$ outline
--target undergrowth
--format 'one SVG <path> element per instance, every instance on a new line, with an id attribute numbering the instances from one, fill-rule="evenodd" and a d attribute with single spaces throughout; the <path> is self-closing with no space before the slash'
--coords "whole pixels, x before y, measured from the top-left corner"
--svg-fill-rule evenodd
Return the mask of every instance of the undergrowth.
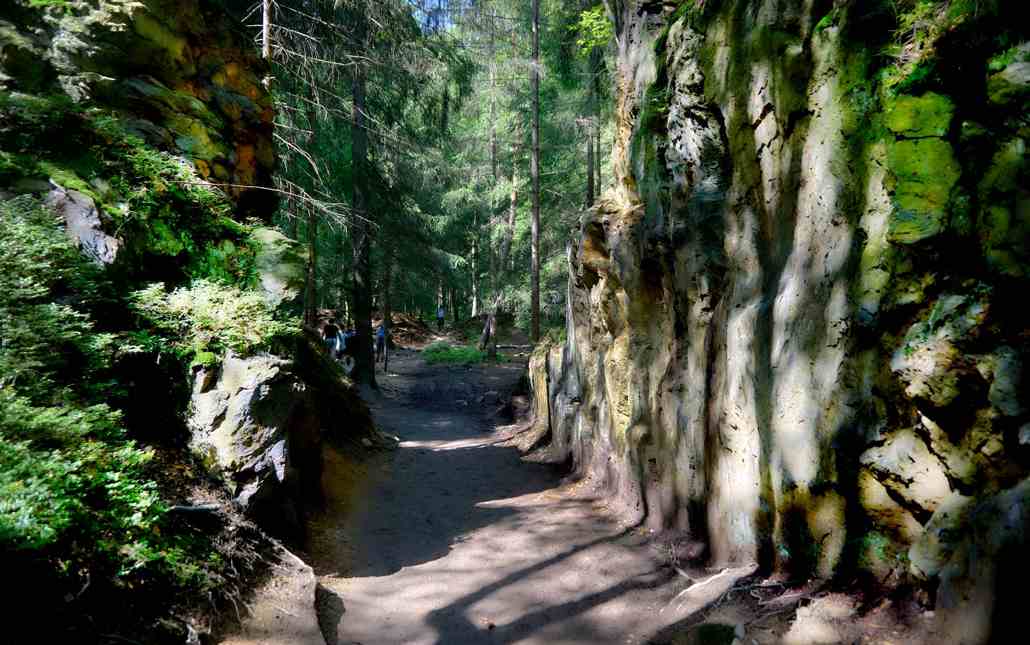
<path id="1" fill-rule="evenodd" d="M 446 342 L 442 341 L 430 345 L 422 350 L 422 356 L 427 363 L 434 364 L 472 365 L 482 363 L 488 360 L 487 354 L 474 346 L 466 345 L 454 346 Z M 506 358 L 499 352 L 497 362 L 505 362 Z"/>
<path id="2" fill-rule="evenodd" d="M 50 211 L 33 198 L 21 197 L 0 204 L 0 338 L 0 557 L 9 573 L 12 567 L 31 573 L 33 584 L 59 596 L 67 591 L 66 604 L 114 589 L 164 590 L 164 594 L 207 592 L 219 585 L 221 561 L 210 543 L 169 522 L 167 508 L 145 470 L 155 454 L 128 439 L 121 414 L 106 404 L 105 373 L 119 351 L 133 351 L 110 334 L 97 333 L 89 308 L 99 292 L 97 270 L 79 254 Z"/>
<path id="3" fill-rule="evenodd" d="M 134 293 L 131 298 L 132 306 L 152 327 L 156 335 L 148 331 L 140 332 L 136 337 L 144 344 L 171 351 L 184 361 L 196 364 L 211 364 L 217 362 L 229 351 L 245 356 L 268 349 L 295 336 L 300 327 L 299 321 L 277 316 L 260 293 L 200 279 L 189 286 L 167 291 L 163 284 L 156 283 Z"/>

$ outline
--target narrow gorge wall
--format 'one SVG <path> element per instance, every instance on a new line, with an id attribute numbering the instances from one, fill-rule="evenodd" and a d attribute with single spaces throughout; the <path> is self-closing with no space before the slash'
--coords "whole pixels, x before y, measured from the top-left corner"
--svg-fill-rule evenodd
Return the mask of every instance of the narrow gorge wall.
<path id="1" fill-rule="evenodd" d="M 657 529 L 682 529 L 704 544 L 714 563 L 756 562 L 788 576 L 828 576 L 863 569 L 888 582 L 954 579 L 937 596 L 975 597 L 972 570 L 1022 536 L 1029 516 L 1025 493 L 1030 451 L 1026 364 L 1030 328 L 1020 300 L 1030 283 L 1030 202 L 1025 151 L 1030 50 L 1010 2 L 903 3 L 760 0 L 663 2 L 611 1 L 617 40 L 617 135 L 614 152 L 615 185 L 583 219 L 579 241 L 570 254 L 567 342 L 533 358 L 538 444 L 620 499 L 628 516 Z M 987 546 L 977 543 L 976 531 L 1001 533 Z M 1008 517 L 990 530 L 988 517 Z"/>

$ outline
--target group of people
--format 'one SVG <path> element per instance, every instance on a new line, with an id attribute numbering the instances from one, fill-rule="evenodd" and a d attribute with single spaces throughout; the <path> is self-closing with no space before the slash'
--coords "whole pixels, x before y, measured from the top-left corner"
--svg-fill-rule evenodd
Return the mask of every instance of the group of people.
<path id="1" fill-rule="evenodd" d="M 344 362 L 345 367 L 353 368 L 353 357 L 347 353 L 347 343 L 358 335 L 354 329 L 342 330 L 333 317 L 322 327 L 322 339 L 327 351 L 332 358 Z M 387 333 L 385 321 L 377 326 L 374 335 L 374 348 L 375 362 L 385 361 Z"/>

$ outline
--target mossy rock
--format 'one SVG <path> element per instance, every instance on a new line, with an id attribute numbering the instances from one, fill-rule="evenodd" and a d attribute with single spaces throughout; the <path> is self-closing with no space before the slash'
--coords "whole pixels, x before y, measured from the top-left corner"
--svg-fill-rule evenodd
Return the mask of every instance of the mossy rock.
<path id="1" fill-rule="evenodd" d="M 952 192 L 961 174 L 961 169 L 949 144 L 940 138 L 901 139 L 891 145 L 888 152 L 888 165 L 895 180 L 894 193 L 894 209 L 888 225 L 888 238 L 892 243 L 911 244 L 936 236 L 943 231 L 947 223 L 948 207 Z"/>
<path id="2" fill-rule="evenodd" d="M 1030 61 L 1020 61 L 1009 64 L 1005 69 L 988 77 L 987 88 L 989 100 L 994 104 L 1007 105 L 1024 99 L 1030 95 Z"/>
<path id="3" fill-rule="evenodd" d="M 887 109 L 885 123 L 889 130 L 901 137 L 911 138 L 928 137 L 942 137 L 947 134 L 955 109 L 951 100 L 945 96 L 931 92 L 927 92 L 921 96 L 902 95 L 893 100 Z"/>

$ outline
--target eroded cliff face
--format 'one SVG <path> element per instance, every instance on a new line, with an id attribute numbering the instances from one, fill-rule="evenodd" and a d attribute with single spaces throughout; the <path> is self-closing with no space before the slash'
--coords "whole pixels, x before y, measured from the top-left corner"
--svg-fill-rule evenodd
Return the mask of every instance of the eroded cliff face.
<path id="1" fill-rule="evenodd" d="M 617 137 L 614 151 L 615 185 L 583 220 L 579 242 L 570 255 L 567 343 L 535 356 L 531 369 L 537 400 L 537 440 L 621 500 L 628 516 L 658 529 L 680 528 L 705 545 L 714 563 L 756 562 L 787 575 L 828 577 L 859 567 L 890 581 L 936 579 L 943 568 L 971 569 L 961 543 L 974 508 L 1005 498 L 1014 533 L 1024 534 L 1027 499 L 1016 493 L 1030 466 L 1027 383 L 1028 321 L 1019 301 L 1028 284 L 1030 207 L 1026 167 L 1028 48 L 1008 3 L 937 2 L 927 15 L 911 16 L 912 7 L 872 2 L 737 1 L 668 3 L 631 0 L 609 3 L 617 28 Z M 895 43 L 899 28 L 914 34 Z"/>
<path id="2" fill-rule="evenodd" d="M 247 187 L 268 187 L 276 163 L 272 134 L 272 99 L 261 80 L 267 69 L 237 23 L 216 3 L 193 0 L 104 0 L 96 2 L 9 2 L 0 12 L 0 88 L 7 91 L 48 96 L 63 94 L 77 103 L 97 105 L 124 115 L 127 128 L 158 148 L 174 150 L 194 163 L 201 178 L 221 184 L 238 203 L 241 214 L 266 217 L 274 211 L 277 202 L 272 193 Z"/>

